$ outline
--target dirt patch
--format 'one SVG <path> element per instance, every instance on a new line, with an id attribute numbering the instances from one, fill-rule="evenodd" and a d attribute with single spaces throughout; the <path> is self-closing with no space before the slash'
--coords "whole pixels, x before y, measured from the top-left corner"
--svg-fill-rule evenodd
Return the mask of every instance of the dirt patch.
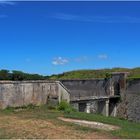
<path id="1" fill-rule="evenodd" d="M 59 119 L 66 122 L 71 122 L 82 126 L 86 126 L 87 127 L 100 129 L 108 131 L 116 130 L 120 129 L 120 127 L 112 125 L 102 123 L 98 122 L 88 121 L 83 120 L 71 119 L 61 117 L 57 118 Z"/>

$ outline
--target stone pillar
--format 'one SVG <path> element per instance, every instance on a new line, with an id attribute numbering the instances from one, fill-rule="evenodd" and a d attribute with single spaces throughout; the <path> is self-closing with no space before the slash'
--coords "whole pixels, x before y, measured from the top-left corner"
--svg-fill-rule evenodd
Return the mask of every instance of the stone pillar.
<path id="1" fill-rule="evenodd" d="M 114 117 L 116 117 L 117 110 L 117 106 L 115 104 L 114 109 Z"/>
<path id="2" fill-rule="evenodd" d="M 109 114 L 109 100 L 108 98 L 105 102 L 105 116 L 107 116 L 108 118 Z"/>
<path id="3" fill-rule="evenodd" d="M 86 113 L 90 113 L 90 103 L 87 103 L 86 106 Z"/>

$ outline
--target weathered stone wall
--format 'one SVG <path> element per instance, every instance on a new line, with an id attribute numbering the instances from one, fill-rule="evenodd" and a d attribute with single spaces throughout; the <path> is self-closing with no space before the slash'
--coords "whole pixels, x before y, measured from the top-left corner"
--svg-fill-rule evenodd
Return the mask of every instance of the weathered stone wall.
<path id="1" fill-rule="evenodd" d="M 65 86 L 66 87 L 70 90 L 70 95 L 71 100 L 79 99 L 83 99 L 89 97 L 95 96 L 100 97 L 107 97 L 111 96 L 118 95 L 124 90 L 126 85 L 125 84 L 125 74 L 123 73 L 114 73 L 111 78 L 100 79 L 84 80 L 61 80 L 61 81 Z"/>
<path id="2" fill-rule="evenodd" d="M 118 100 L 119 95 L 122 88 L 119 87 L 119 90 L 114 90 L 116 89 L 116 85 L 119 85 L 120 87 L 119 83 L 123 78 L 124 80 L 123 74 L 121 78 L 118 74 L 114 74 L 116 75 L 111 78 L 105 79 L 101 79 L 83 80 L 64 80 L 60 81 L 70 90 L 70 97 L 71 103 L 73 106 L 75 108 L 80 111 L 82 111 L 86 112 L 102 114 L 107 116 L 112 115 L 110 116 L 115 116 L 116 114 L 116 109 L 115 111 L 116 105 L 116 100 Z M 111 102 L 109 102 L 110 99 Z M 108 100 L 108 104 L 107 103 Z M 112 102 L 113 101 L 115 102 Z"/>
<path id="3" fill-rule="evenodd" d="M 111 95 L 109 89 L 112 85 L 114 89 L 113 88 L 114 95 L 118 95 L 118 92 L 121 96 L 120 100 L 119 102 L 118 98 L 110 98 L 109 109 L 109 114 L 113 116 L 115 116 L 117 115 L 118 117 L 125 118 L 129 120 L 134 120 L 132 121 L 140 122 L 140 79 L 128 80 L 127 81 L 123 78 L 125 78 L 123 74 L 119 74 L 115 73 L 111 79 L 112 81 L 107 80 L 103 79 L 87 80 L 63 80 L 62 83 L 70 90 L 71 94 L 71 100 L 78 99 L 83 99 L 92 96 L 99 96 L 97 97 L 105 96 L 109 96 Z M 96 101 L 93 101 L 90 108 L 94 110 L 90 112 L 103 112 L 99 107 L 97 110 L 97 106 L 100 106 L 96 104 L 95 105 Z M 73 103 L 76 108 L 78 108 L 78 104 L 74 103 Z M 116 108 L 116 112 L 115 110 Z"/>
<path id="4" fill-rule="evenodd" d="M 59 102 L 61 102 L 63 100 L 67 101 L 69 104 L 70 100 L 70 92 L 60 81 L 58 85 L 59 91 L 58 90 L 59 96 Z"/>
<path id="5" fill-rule="evenodd" d="M 47 104 L 49 100 L 54 100 L 57 102 L 59 102 L 64 99 L 65 101 L 66 99 L 69 103 L 69 95 L 68 91 L 60 82 L 42 81 L 4 81 L 0 81 L 0 108 L 5 108 L 9 106 L 14 107 L 26 105 L 32 104 L 36 105 Z"/>
<path id="6" fill-rule="evenodd" d="M 135 79 L 131 80 L 127 80 L 126 85 L 126 91 L 122 92 L 121 95 L 121 102 L 119 103 L 117 111 L 118 111 L 117 114 L 120 117 L 127 118 L 125 119 L 132 120 L 138 122 L 140 122 L 140 79 Z"/>
<path id="7" fill-rule="evenodd" d="M 109 96 L 110 93 L 109 88 L 110 81 L 109 80 L 101 79 L 96 79 L 94 80 L 61 80 L 61 81 L 68 90 L 70 90 L 70 99 L 72 100 L 76 99 L 80 99 L 84 98 L 82 99 L 89 97 L 96 96 L 100 97 L 101 96 Z"/>

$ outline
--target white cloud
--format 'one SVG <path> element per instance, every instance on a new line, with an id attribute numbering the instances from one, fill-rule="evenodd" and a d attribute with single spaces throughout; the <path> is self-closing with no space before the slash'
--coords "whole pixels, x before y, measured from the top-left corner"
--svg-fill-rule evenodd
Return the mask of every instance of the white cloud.
<path id="1" fill-rule="evenodd" d="M 115 16 L 84 16 L 73 14 L 59 13 L 55 13 L 57 14 L 54 14 L 50 17 L 57 19 L 71 21 L 76 21 L 85 22 L 89 22 L 104 23 L 140 23 L 140 19 L 139 17 L 127 16 L 117 16 L 119 17 Z"/>
<path id="2" fill-rule="evenodd" d="M 79 17 L 80 16 L 68 14 L 61 13 L 57 13 L 52 16 L 52 17 L 57 19 L 66 20 L 77 20 Z"/>
<path id="3" fill-rule="evenodd" d="M 64 65 L 68 63 L 69 62 L 68 59 L 60 57 L 56 57 L 58 58 L 54 58 L 52 62 L 53 65 Z"/>
<path id="4" fill-rule="evenodd" d="M 0 5 L 4 6 L 9 5 L 15 5 L 15 2 L 11 1 L 2 1 L 0 0 Z"/>
<path id="5" fill-rule="evenodd" d="M 98 55 L 98 58 L 104 60 L 108 58 L 107 54 L 102 54 Z"/>

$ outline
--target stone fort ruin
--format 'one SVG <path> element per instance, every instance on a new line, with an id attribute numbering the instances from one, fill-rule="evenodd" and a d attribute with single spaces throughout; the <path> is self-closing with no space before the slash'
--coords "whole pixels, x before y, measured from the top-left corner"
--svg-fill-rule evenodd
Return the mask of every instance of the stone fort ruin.
<path id="1" fill-rule="evenodd" d="M 112 73 L 112 77 L 103 79 L 81 80 L 72 80 L 50 81 L 43 80 L 39 81 L 0 81 L 0 108 L 3 109 L 7 107 L 18 107 L 31 104 L 36 105 L 47 104 L 51 103 L 56 104 L 64 100 L 68 102 L 75 108 L 79 111 L 83 112 L 92 113 L 97 113 L 102 114 L 106 116 L 116 116 L 138 122 L 140 119 L 140 79 L 126 80 L 127 74 L 129 73 Z"/>
<path id="2" fill-rule="evenodd" d="M 64 80 L 60 81 L 69 89 L 70 89 L 70 101 L 73 106 L 78 110 L 82 112 L 93 113 L 97 113 L 102 114 L 106 116 L 114 116 L 114 118 L 117 114 L 117 109 L 118 103 L 120 99 L 121 93 L 123 94 L 125 90 L 126 86 L 126 81 L 125 81 L 127 73 L 113 73 L 111 77 L 109 78 L 103 79 L 85 80 Z"/>

